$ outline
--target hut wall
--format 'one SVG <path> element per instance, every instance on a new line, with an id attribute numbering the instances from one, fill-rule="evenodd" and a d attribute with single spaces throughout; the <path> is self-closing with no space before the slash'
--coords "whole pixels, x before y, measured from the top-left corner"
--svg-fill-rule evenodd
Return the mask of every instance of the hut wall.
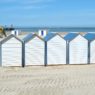
<path id="1" fill-rule="evenodd" d="M 95 40 L 91 42 L 90 47 L 90 63 L 95 63 Z"/>
<path id="2" fill-rule="evenodd" d="M 2 44 L 2 66 L 21 66 L 22 64 L 22 43 L 16 39 L 14 38 L 9 39 L 7 42 L 6 42 Z"/>
<path id="3" fill-rule="evenodd" d="M 87 46 L 88 43 L 86 39 L 80 35 L 77 36 L 77 37 L 70 42 L 69 47 L 69 63 L 72 64 L 87 64 L 87 63 L 88 59 L 87 61 L 88 49 L 88 44 Z"/>
<path id="4" fill-rule="evenodd" d="M 40 38 L 36 37 L 32 39 L 32 40 L 25 44 L 25 65 L 44 65 L 44 40 L 43 42 Z"/>
<path id="5" fill-rule="evenodd" d="M 66 41 L 64 39 L 57 35 L 58 36 L 53 37 L 52 39 L 47 42 L 47 63 L 48 65 L 57 64 L 66 64 Z"/>

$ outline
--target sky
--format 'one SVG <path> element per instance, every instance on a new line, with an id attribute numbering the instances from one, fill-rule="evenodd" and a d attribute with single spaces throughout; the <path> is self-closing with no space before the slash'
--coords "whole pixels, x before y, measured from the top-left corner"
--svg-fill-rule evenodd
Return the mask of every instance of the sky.
<path id="1" fill-rule="evenodd" d="M 93 27 L 95 26 L 95 0 L 0 0 L 0 25 L 5 25 L 10 26 L 12 23 L 15 26 L 34 26 L 41 27 L 46 26 L 53 27 L 51 26 L 60 27 Z"/>

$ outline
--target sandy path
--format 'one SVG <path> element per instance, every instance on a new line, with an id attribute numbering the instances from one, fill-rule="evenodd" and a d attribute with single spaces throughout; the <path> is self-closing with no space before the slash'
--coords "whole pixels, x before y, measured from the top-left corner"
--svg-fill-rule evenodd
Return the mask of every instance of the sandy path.
<path id="1" fill-rule="evenodd" d="M 0 68 L 0 95 L 95 95 L 95 65 L 62 65 L 64 66 L 60 66 L 44 67 L 32 67 L 18 68 L 20 67 L 12 68 L 13 67 L 7 68 Z"/>

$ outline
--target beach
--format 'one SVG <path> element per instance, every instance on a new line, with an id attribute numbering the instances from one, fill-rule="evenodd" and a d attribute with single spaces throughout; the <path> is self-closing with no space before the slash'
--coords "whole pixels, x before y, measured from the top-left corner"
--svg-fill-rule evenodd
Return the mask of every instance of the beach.
<path id="1" fill-rule="evenodd" d="M 95 64 L 92 64 L 88 65 L 67 65 L 49 66 L 46 67 L 42 66 L 31 66 L 23 68 L 19 67 L 0 67 L 0 95 L 95 95 Z"/>

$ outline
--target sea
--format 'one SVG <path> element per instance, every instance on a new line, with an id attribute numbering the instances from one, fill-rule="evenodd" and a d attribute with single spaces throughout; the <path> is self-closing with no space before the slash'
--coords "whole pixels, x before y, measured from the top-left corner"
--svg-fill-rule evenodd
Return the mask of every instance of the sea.
<path id="1" fill-rule="evenodd" d="M 14 29 L 20 30 L 26 32 L 36 32 L 40 30 L 44 30 L 45 29 L 49 31 L 47 32 L 95 32 L 95 27 L 17 27 Z"/>

